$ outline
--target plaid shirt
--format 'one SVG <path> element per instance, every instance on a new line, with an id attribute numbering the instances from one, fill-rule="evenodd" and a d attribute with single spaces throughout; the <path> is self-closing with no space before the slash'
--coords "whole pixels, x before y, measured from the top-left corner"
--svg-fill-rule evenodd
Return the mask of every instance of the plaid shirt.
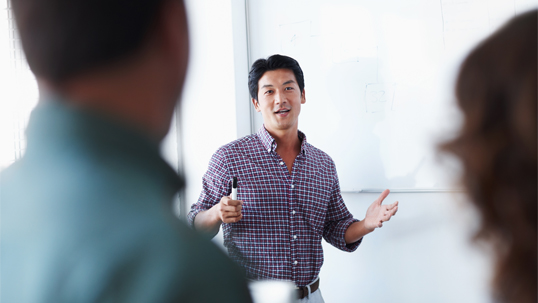
<path id="1" fill-rule="evenodd" d="M 197 203 L 192 205 L 188 218 L 189 225 L 193 226 L 195 217 L 199 212 L 207 210 L 219 202 L 222 197 L 230 195 L 233 176 L 238 178 L 238 199 L 243 201 L 242 220 L 236 223 L 223 224 L 224 242 L 232 259 L 245 268 L 249 279 L 275 279 L 292 281 L 298 286 L 305 286 L 314 280 L 318 275 L 323 262 L 322 237 L 333 246 L 345 251 L 355 251 L 361 241 L 346 245 L 344 235 L 349 225 L 357 220 L 352 217 L 341 197 L 339 183 L 334 163 L 328 155 L 308 143 L 304 134 L 299 131 L 299 136 L 302 142 L 301 151 L 294 161 L 291 175 L 282 159 L 276 152 L 276 142 L 263 126 L 257 133 L 234 141 L 220 148 L 213 156 L 203 180 L 203 190 Z"/>

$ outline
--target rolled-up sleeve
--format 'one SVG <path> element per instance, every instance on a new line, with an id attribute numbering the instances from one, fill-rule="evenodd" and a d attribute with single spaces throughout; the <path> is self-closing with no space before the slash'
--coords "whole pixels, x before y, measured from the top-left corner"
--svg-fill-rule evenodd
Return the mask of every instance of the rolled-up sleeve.
<path id="1" fill-rule="evenodd" d="M 201 212 L 209 209 L 219 202 L 223 196 L 229 195 L 231 191 L 231 179 L 226 161 L 226 158 L 223 149 L 221 148 L 214 153 L 210 161 L 206 172 L 203 177 L 203 187 L 199 198 L 196 203 L 192 204 L 191 209 L 187 216 L 187 222 L 192 228 L 194 225 L 194 221 L 197 214 Z"/>
<path id="2" fill-rule="evenodd" d="M 346 244 L 345 239 L 345 232 L 352 223 L 360 221 L 355 219 L 349 211 L 346 206 L 341 195 L 337 173 L 333 163 L 332 169 L 334 170 L 334 180 L 333 187 L 327 210 L 324 226 L 323 237 L 326 241 L 335 247 L 343 251 L 352 252 L 356 250 L 362 241 L 362 238 L 357 242 Z"/>

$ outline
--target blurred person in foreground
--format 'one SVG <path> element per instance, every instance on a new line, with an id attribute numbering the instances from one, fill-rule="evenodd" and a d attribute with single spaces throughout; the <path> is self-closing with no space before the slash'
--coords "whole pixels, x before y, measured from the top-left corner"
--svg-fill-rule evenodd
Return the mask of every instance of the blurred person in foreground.
<path id="1" fill-rule="evenodd" d="M 12 0 L 12 5 L 27 61 L 38 82 L 41 97 L 37 107 L 32 113 L 27 130 L 27 148 L 25 156 L 1 173 L 1 302 L 153 302 L 251 302 L 243 272 L 209 241 L 200 239 L 194 232 L 172 214 L 173 197 L 182 185 L 182 180 L 160 156 L 159 145 L 168 131 L 177 101 L 182 91 L 188 60 L 188 31 L 184 3 L 179 0 L 69 0 Z"/>
<path id="2" fill-rule="evenodd" d="M 442 146 L 442 150 L 456 155 L 463 164 L 463 183 L 480 217 L 480 225 L 474 239 L 488 245 L 492 250 L 495 263 L 492 290 L 494 302 L 537 303 L 537 101 L 537 42 L 538 12 L 534 10 L 516 17 L 476 47 L 462 64 L 456 84 L 456 97 L 464 118 L 463 125 L 458 136 Z"/>

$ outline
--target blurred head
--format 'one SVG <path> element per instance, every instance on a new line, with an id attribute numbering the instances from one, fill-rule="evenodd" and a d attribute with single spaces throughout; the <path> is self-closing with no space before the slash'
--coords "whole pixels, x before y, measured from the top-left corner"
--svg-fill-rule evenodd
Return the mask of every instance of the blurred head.
<path id="1" fill-rule="evenodd" d="M 171 1 L 182 2 L 178 0 L 25 0 L 11 0 L 23 48 L 30 68 L 37 77 L 55 84 L 61 83 L 69 79 L 128 57 L 134 54 L 145 45 L 157 23 L 164 5 Z"/>
<path id="2" fill-rule="evenodd" d="M 259 81 L 262 77 L 267 71 L 273 71 L 279 69 L 287 69 L 293 72 L 297 83 L 301 93 L 303 93 L 304 87 L 304 79 L 303 72 L 297 61 L 294 59 L 286 56 L 280 55 L 273 55 L 265 59 L 259 59 L 254 62 L 249 73 L 248 83 L 249 89 L 250 94 L 252 99 L 258 100 L 259 85 Z"/>
<path id="3" fill-rule="evenodd" d="M 57 95 L 64 101 L 81 109 L 89 109 L 108 115 L 131 125 L 160 141 L 168 132 L 174 109 L 182 92 L 187 67 L 189 50 L 188 29 L 183 0 L 12 0 L 12 5 L 26 58 L 31 69 L 36 76 L 42 96 Z"/>
<path id="4" fill-rule="evenodd" d="M 458 136 L 440 148 L 453 154 L 461 160 L 464 170 L 462 181 L 481 217 L 481 225 L 474 239 L 490 244 L 494 248 L 496 264 L 492 290 L 498 302 L 536 302 L 537 268 L 537 86 L 537 11 L 531 11 L 513 19 L 475 48 L 462 64 L 456 84 L 456 98 L 465 120 Z"/>

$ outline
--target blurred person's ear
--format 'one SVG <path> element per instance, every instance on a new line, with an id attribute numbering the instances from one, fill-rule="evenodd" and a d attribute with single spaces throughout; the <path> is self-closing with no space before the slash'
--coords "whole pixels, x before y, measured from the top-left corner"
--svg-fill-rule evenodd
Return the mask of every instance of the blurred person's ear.
<path id="1" fill-rule="evenodd" d="M 189 55 L 189 38 L 186 11 L 183 1 L 173 0 L 165 1 L 161 9 L 159 20 L 156 25 L 158 43 L 162 50 L 165 58 L 167 58 L 167 64 L 178 72 L 177 77 L 177 83 L 183 84 L 187 68 Z"/>

